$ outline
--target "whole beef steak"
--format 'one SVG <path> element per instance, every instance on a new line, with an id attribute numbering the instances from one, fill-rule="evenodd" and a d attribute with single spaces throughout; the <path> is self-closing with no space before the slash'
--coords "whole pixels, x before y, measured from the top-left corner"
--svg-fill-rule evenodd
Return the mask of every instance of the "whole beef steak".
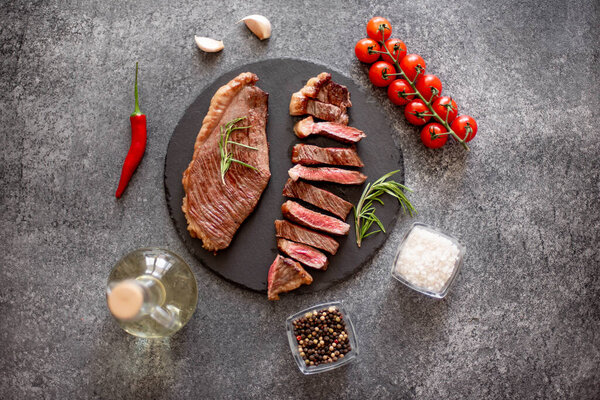
<path id="1" fill-rule="evenodd" d="M 268 104 L 268 94 L 254 85 L 259 80 L 255 74 L 247 72 L 241 74 L 219 89 L 213 97 L 194 146 L 194 154 L 189 166 L 184 172 L 182 181 L 185 192 L 182 208 L 187 220 L 190 235 L 202 240 L 204 249 L 215 252 L 229 246 L 238 228 L 255 208 L 270 178 L 268 147 L 266 131 Z M 256 148 L 256 150 L 231 144 L 227 147 L 233 158 L 256 168 L 256 170 L 233 161 L 222 182 L 221 175 L 221 156 L 219 143 L 223 126 L 235 119 L 246 117 L 236 125 L 250 128 L 233 131 L 229 140 Z"/>

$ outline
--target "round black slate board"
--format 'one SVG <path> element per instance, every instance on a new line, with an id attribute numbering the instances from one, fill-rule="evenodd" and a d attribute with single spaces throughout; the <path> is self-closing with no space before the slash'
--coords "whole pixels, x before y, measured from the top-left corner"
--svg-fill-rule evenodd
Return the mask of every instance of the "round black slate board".
<path id="1" fill-rule="evenodd" d="M 393 178 L 399 182 L 404 183 L 403 159 L 401 150 L 394 144 L 391 134 L 392 129 L 386 117 L 379 109 L 375 100 L 364 92 L 349 78 L 331 71 L 325 66 L 294 59 L 271 59 L 245 65 L 227 73 L 217 79 L 201 93 L 186 111 L 174 131 L 166 154 L 164 179 L 167 204 L 177 231 L 188 250 L 205 266 L 224 278 L 256 291 L 266 291 L 268 270 L 277 253 L 274 223 L 275 219 L 282 219 L 281 204 L 286 200 L 282 195 L 282 189 L 288 177 L 287 170 L 293 166 L 291 162 L 291 148 L 300 141 L 293 133 L 293 124 L 301 118 L 289 116 L 288 106 L 292 93 L 302 88 L 308 79 L 324 71 L 331 72 L 335 81 L 348 87 L 353 105 L 349 110 L 350 125 L 364 131 L 368 135 L 356 146 L 365 166 L 362 170 L 372 181 L 392 170 L 401 170 Z M 267 136 L 269 144 L 271 178 L 255 210 L 240 227 L 229 247 L 216 255 L 203 249 L 201 240 L 192 238 L 188 233 L 186 220 L 181 208 L 184 193 L 181 181 L 182 174 L 192 158 L 194 143 L 208 109 L 210 101 L 217 89 L 239 74 L 247 71 L 255 73 L 260 79 L 257 85 L 269 94 L 269 117 L 267 125 Z M 324 289 L 350 276 L 371 259 L 388 237 L 384 234 L 376 234 L 366 239 L 359 250 L 355 242 L 353 217 L 351 212 L 347 221 L 351 226 L 350 236 L 338 238 L 341 246 L 335 256 L 330 256 L 330 267 L 324 272 L 306 268 L 315 280 L 310 286 L 303 286 L 295 292 L 310 292 Z M 385 207 L 378 207 L 377 214 L 388 230 L 395 224 L 400 207 L 395 199 L 387 198 Z M 339 195 L 354 204 L 359 200 L 363 187 L 328 184 L 316 184 Z M 343 146 L 337 142 L 323 138 L 310 138 L 302 142 L 326 146 Z"/>

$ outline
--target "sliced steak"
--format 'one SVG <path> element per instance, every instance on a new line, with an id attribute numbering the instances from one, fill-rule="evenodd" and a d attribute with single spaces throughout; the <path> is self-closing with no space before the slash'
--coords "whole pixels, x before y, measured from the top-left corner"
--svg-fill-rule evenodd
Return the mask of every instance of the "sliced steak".
<path id="1" fill-rule="evenodd" d="M 292 156 L 292 162 L 304 165 L 314 165 L 321 164 L 358 167 L 363 167 L 364 165 L 355 148 L 325 148 L 312 145 L 302 144 L 296 144 L 293 149 Z"/>
<path id="2" fill-rule="evenodd" d="M 332 104 L 341 108 L 344 112 L 347 108 L 352 106 L 350 99 L 350 95 L 348 90 L 345 86 L 338 84 L 331 79 L 331 74 L 324 72 L 315 77 L 310 78 L 305 86 L 300 91 L 304 96 L 316 99 L 324 103 Z"/>
<path id="3" fill-rule="evenodd" d="M 315 206 L 327 211 L 345 220 L 353 205 L 350 203 L 328 191 L 321 189 L 302 181 L 295 181 L 289 178 L 283 189 L 283 195 L 288 197 L 300 199 Z"/>
<path id="4" fill-rule="evenodd" d="M 315 181 L 323 181 L 349 185 L 353 185 L 362 184 L 368 177 L 357 171 L 341 169 L 340 168 L 322 167 L 314 168 L 301 165 L 296 165 L 288 171 L 290 178 L 295 181 L 301 178 L 306 180 Z"/>
<path id="5" fill-rule="evenodd" d="M 284 217 L 291 221 L 315 230 L 317 230 L 336 235 L 347 235 L 349 231 L 350 226 L 346 223 L 334 217 L 328 216 L 311 210 L 293 201 L 288 200 L 281 207 Z"/>
<path id="6" fill-rule="evenodd" d="M 313 117 L 311 116 L 297 122 L 294 126 L 294 133 L 300 138 L 305 138 L 311 135 L 318 135 L 326 137 L 345 143 L 356 143 L 366 136 L 364 132 L 358 129 L 346 125 L 333 122 L 319 122 L 315 123 Z"/>
<path id="7" fill-rule="evenodd" d="M 314 248 L 307 245 L 290 241 L 285 239 L 279 238 L 277 241 L 278 249 L 290 257 L 309 267 L 322 270 L 326 270 L 328 265 L 328 260 L 325 254 Z"/>
<path id="8" fill-rule="evenodd" d="M 327 235 L 310 230 L 284 220 L 276 220 L 275 223 L 276 233 L 276 237 L 288 239 L 297 242 L 306 244 L 328 252 L 333 255 L 337 252 L 339 245 L 334 239 Z"/>
<path id="9" fill-rule="evenodd" d="M 279 294 L 293 290 L 304 284 L 311 284 L 313 280 L 311 276 L 302 267 L 299 263 L 291 259 L 277 255 L 268 272 L 268 300 L 279 300 Z"/>
<path id="10" fill-rule="evenodd" d="M 339 123 L 345 125 L 348 123 L 348 115 L 339 107 L 331 104 L 323 103 L 314 99 L 309 98 L 298 92 L 297 92 L 292 95 L 289 108 L 290 115 L 297 116 L 308 114 L 320 119 Z"/>
<path id="11" fill-rule="evenodd" d="M 204 248 L 210 251 L 217 251 L 228 247 L 237 230 L 241 224 L 255 208 L 270 178 L 268 148 L 266 132 L 268 94 L 255 86 L 258 78 L 254 73 L 242 73 L 217 91 L 213 97 L 207 114 L 195 142 L 193 158 L 184 173 L 182 181 L 185 192 L 182 208 L 188 223 L 188 230 L 191 236 L 202 240 Z M 238 117 L 247 117 L 237 125 L 251 127 L 247 129 L 234 131 L 230 138 L 234 141 L 258 148 L 254 150 L 232 145 L 229 148 L 234 158 L 254 166 L 257 171 L 233 162 L 225 177 L 225 183 L 221 182 L 219 142 L 221 126 Z"/>

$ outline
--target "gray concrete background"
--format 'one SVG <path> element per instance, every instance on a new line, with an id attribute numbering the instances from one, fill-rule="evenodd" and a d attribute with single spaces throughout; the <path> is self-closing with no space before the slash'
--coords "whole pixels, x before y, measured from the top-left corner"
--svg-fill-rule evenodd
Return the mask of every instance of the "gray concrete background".
<path id="1" fill-rule="evenodd" d="M 562 1 L 388 2 L 377 5 L 354 1 L 325 2 L 79 1 L 2 2 L 0 6 L 0 169 L 2 265 L 0 269 L 0 390 L 3 398 L 492 398 L 551 398 L 596 399 L 600 397 L 600 251 L 599 70 L 599 3 L 595 1 Z M 396 127 L 395 138 L 404 151 L 407 184 L 416 191 L 411 198 L 420 213 L 416 220 L 436 225 L 458 236 L 468 248 L 463 270 L 449 296 L 443 301 L 430 300 L 391 281 L 388 271 L 396 244 L 413 221 L 403 217 L 374 261 L 353 278 L 327 292 L 310 295 L 286 295 L 278 304 L 225 282 L 203 268 L 183 248 L 168 217 L 162 186 L 163 161 L 170 135 L 186 107 L 214 77 L 246 62 L 283 56 L 317 61 L 352 77 L 379 101 Z M 416 130 L 367 81 L 365 70 L 353 57 L 353 44 L 364 35 L 364 24 L 372 15 L 386 15 L 410 49 L 421 54 L 458 102 L 460 109 L 476 118 L 480 128 L 469 155 L 455 145 L 435 152 L 421 146 Z M 150 342 L 127 336 L 110 318 L 104 300 L 105 280 L 114 262 L 127 251 L 146 245 L 162 245 L 179 253 L 192 265 L 200 286 L 198 310 L 188 326 L 170 340 Z M 290 356 L 283 328 L 284 317 L 314 303 L 343 298 L 354 318 L 361 348 L 360 362 L 330 373 L 309 377 L 301 376 Z M 147 154 L 122 200 L 113 197 L 128 142 L 134 61 L 141 62 L 141 106 L 150 118 Z M 270 17 L 275 32 L 269 41 L 259 42 L 236 20 L 256 12 Z M 218 55 L 205 55 L 195 48 L 193 34 L 223 37 L 227 49 Z"/>

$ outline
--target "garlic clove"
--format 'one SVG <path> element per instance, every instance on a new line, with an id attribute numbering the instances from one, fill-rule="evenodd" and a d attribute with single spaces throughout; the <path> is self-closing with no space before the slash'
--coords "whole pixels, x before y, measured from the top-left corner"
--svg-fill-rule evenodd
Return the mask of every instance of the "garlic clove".
<path id="1" fill-rule="evenodd" d="M 206 37 L 195 36 L 195 41 L 199 49 L 200 49 L 206 52 L 218 52 L 224 49 L 224 45 L 222 41 L 221 41 Z"/>
<path id="2" fill-rule="evenodd" d="M 265 39 L 270 38 L 271 34 L 271 24 L 269 20 L 265 17 L 261 15 L 251 15 L 241 19 L 251 31 L 261 40 Z"/>

